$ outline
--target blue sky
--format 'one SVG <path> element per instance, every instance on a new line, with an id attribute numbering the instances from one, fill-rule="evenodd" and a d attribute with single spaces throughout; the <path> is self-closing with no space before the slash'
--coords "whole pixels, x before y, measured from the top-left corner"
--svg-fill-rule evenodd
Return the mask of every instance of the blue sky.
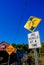
<path id="1" fill-rule="evenodd" d="M 34 16 L 38 17 L 42 19 L 41 23 L 39 24 L 35 31 L 39 31 L 40 33 L 40 38 L 41 42 L 44 42 L 44 0 L 0 0 L 0 42 L 3 41 L 5 41 L 11 44 L 12 43 L 16 43 L 17 44 L 22 43 L 20 44 L 24 43 L 28 43 L 28 39 L 27 34 L 31 32 L 27 30 L 24 28 L 24 26 L 30 16 Z"/>

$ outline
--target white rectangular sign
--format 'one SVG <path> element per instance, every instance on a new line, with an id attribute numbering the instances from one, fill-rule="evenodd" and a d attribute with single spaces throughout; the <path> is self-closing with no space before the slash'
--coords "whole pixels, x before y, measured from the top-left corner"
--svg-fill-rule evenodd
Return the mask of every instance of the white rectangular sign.
<path id="1" fill-rule="evenodd" d="M 29 46 L 30 50 L 32 48 L 40 48 L 41 47 L 40 38 L 39 32 L 37 32 L 39 31 L 28 34 L 28 38 Z"/>

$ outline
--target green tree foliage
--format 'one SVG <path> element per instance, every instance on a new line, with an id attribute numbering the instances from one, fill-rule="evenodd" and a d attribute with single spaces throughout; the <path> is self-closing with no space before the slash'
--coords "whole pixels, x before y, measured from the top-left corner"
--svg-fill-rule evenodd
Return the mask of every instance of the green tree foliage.
<path id="1" fill-rule="evenodd" d="M 42 46 L 40 50 L 41 53 L 44 53 L 44 43 L 42 43 Z"/>
<path id="2" fill-rule="evenodd" d="M 27 51 L 29 53 L 33 53 L 33 49 L 28 49 L 28 44 L 17 44 L 17 46 L 14 42 L 13 45 L 12 43 L 13 47 L 18 48 L 16 49 L 22 52 Z M 42 43 L 41 46 L 41 48 L 37 48 L 37 49 L 38 54 L 39 52 L 44 53 L 44 43 Z"/>
<path id="3" fill-rule="evenodd" d="M 17 47 L 15 43 L 12 43 L 12 45 L 15 49 Z"/>

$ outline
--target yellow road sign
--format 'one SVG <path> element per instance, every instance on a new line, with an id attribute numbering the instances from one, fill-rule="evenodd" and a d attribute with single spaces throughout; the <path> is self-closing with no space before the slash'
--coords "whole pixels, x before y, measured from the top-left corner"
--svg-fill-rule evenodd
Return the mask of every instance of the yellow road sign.
<path id="1" fill-rule="evenodd" d="M 5 49 L 8 54 L 11 55 L 12 53 L 13 51 L 14 53 L 15 48 L 11 45 L 10 45 Z"/>
<path id="2" fill-rule="evenodd" d="M 41 19 L 33 16 L 30 16 L 30 17 L 27 22 L 24 26 L 25 29 L 26 27 L 26 29 L 31 31 L 32 32 L 35 30 L 39 23 L 40 23 Z"/>

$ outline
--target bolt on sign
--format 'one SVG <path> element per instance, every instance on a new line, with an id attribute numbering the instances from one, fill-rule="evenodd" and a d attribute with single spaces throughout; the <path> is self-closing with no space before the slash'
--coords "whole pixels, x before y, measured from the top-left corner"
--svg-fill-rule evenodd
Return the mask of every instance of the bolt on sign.
<path id="1" fill-rule="evenodd" d="M 11 45 L 10 45 L 5 49 L 8 54 L 10 55 L 14 52 L 15 48 Z"/>
<path id="2" fill-rule="evenodd" d="M 33 32 L 34 32 L 34 31 L 38 25 L 40 23 L 41 19 L 33 16 L 30 16 L 27 22 L 24 26 L 24 28 L 25 28 L 30 31 Z"/>
<path id="3" fill-rule="evenodd" d="M 40 48 L 41 47 L 40 38 L 39 31 L 38 31 L 28 34 L 28 45 L 30 49 L 35 48 Z"/>

